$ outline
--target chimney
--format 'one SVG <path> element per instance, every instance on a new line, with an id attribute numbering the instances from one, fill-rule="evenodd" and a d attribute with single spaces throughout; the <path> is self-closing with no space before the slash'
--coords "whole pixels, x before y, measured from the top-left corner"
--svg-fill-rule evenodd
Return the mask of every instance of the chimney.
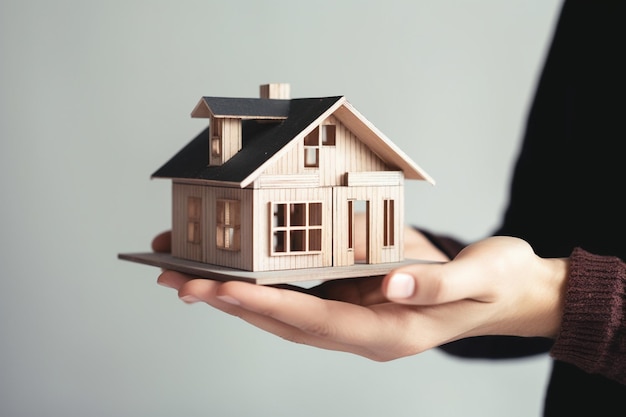
<path id="1" fill-rule="evenodd" d="M 272 83 L 268 84 L 260 85 L 260 98 L 265 99 L 290 99 L 290 85 L 287 83 Z"/>

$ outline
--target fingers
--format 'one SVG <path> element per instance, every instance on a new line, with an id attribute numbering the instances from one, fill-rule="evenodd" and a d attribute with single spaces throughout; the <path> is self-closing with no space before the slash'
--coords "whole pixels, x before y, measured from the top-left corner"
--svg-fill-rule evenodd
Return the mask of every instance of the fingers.
<path id="1" fill-rule="evenodd" d="M 215 293 L 217 299 L 232 305 L 226 309 L 216 306 L 255 326 L 290 341 L 326 349 L 355 353 L 373 360 L 384 361 L 415 354 L 463 336 L 475 335 L 484 318 L 485 304 L 467 300 L 442 304 L 437 306 L 409 306 L 396 303 L 384 303 L 367 307 L 344 302 L 322 299 L 305 294 L 238 282 L 220 284 Z M 481 331 L 487 332 L 491 330 L 485 327 Z"/>
<path id="2" fill-rule="evenodd" d="M 217 291 L 222 284 L 221 282 L 204 279 L 190 279 L 181 286 L 178 291 L 178 295 L 181 300 L 189 304 L 200 302 L 204 302 L 227 313 L 236 315 L 236 308 L 231 305 L 233 304 L 220 300 L 217 296 Z"/>
<path id="3" fill-rule="evenodd" d="M 257 286 L 239 282 L 230 282 L 222 285 L 217 291 L 217 297 L 241 308 L 236 315 L 254 325 L 290 341 L 322 348 L 354 353 L 375 360 L 387 360 L 391 357 L 398 357 L 397 334 L 406 330 L 403 325 L 412 313 L 407 309 L 403 312 L 404 307 L 387 303 L 377 306 L 366 307 L 345 302 L 323 299 L 292 291 L 282 291 L 267 287 Z"/>
<path id="4" fill-rule="evenodd" d="M 222 300 L 238 306 L 250 312 L 268 317 L 300 330 L 305 334 L 326 339 L 332 339 L 339 343 L 348 344 L 360 343 L 358 334 L 363 322 L 377 321 L 377 317 L 372 311 L 361 306 L 348 303 L 323 299 L 298 292 L 281 290 L 238 282 L 229 282 L 224 284 L 217 290 L 217 297 Z"/>
<path id="5" fill-rule="evenodd" d="M 317 297 L 294 291 L 262 286 L 240 282 L 223 283 L 207 280 L 197 279 L 186 282 L 179 290 L 179 297 L 186 302 L 204 302 L 222 311 L 240 318 L 256 327 L 293 342 L 331 350 L 350 352 L 367 357 L 375 357 L 367 348 L 367 343 L 346 343 L 341 339 L 351 339 L 342 335 L 349 332 L 341 325 L 337 326 L 333 323 L 338 317 L 330 317 L 333 308 L 328 309 L 326 303 L 352 305 L 324 300 Z M 364 326 L 356 322 L 353 327 L 358 330 Z"/>
<path id="6" fill-rule="evenodd" d="M 167 231 L 161 233 L 154 238 L 151 245 L 154 252 L 161 252 L 166 253 L 171 252 L 171 231 Z"/>
<path id="7" fill-rule="evenodd" d="M 542 320 L 543 314 L 537 314 L 537 300 L 554 298 L 540 294 L 554 292 L 540 290 L 538 296 L 534 285 L 528 285 L 528 277 L 550 273 L 561 276 L 566 274 L 567 265 L 551 268 L 537 266 L 537 258 L 528 244 L 514 238 L 491 238 L 465 248 L 455 259 L 446 263 L 418 263 L 397 269 L 382 279 L 360 279 L 329 282 L 304 292 L 232 281 L 223 283 L 204 279 L 198 279 L 172 271 L 165 271 L 159 278 L 159 284 L 178 289 L 178 296 L 187 303 L 204 302 L 222 311 L 240 318 L 261 329 L 293 342 L 321 348 L 354 353 L 375 360 L 383 361 L 418 353 L 443 343 L 465 337 L 494 334 L 531 336 L 544 334 L 528 327 Z M 545 303 L 547 309 L 554 308 L 554 302 Z M 531 306 L 531 312 L 526 312 L 524 306 Z"/>
<path id="8" fill-rule="evenodd" d="M 174 271 L 169 270 L 165 270 L 157 279 L 157 283 L 165 287 L 172 288 L 177 290 L 181 288 L 185 284 L 193 279 L 193 278 L 184 274 Z"/>
<path id="9" fill-rule="evenodd" d="M 256 327 L 292 342 L 326 349 L 353 353 L 377 361 L 384 361 L 415 354 L 456 338 L 460 335 L 473 335 L 473 330 L 478 328 L 484 304 L 466 300 L 437 306 L 414 306 L 386 302 L 368 306 L 363 306 L 341 301 L 328 300 L 300 292 L 239 282 L 220 282 L 203 279 L 197 279 L 172 271 L 166 271 L 159 278 L 159 283 L 178 289 L 179 298 L 187 303 L 204 302 L 224 312 L 240 318 Z"/>
<path id="10" fill-rule="evenodd" d="M 230 304 L 218 300 L 216 296 L 216 290 L 221 284 L 220 282 L 211 280 L 198 278 L 190 276 L 175 271 L 165 270 L 158 278 L 157 283 L 162 286 L 174 289 L 178 291 L 178 297 L 183 301 L 189 304 L 200 302 L 205 302 L 223 310 L 229 310 Z"/>

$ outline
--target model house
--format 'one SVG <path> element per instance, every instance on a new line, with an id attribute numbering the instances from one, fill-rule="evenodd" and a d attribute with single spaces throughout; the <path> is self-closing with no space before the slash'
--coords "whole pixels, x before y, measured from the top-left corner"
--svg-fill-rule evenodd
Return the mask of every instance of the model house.
<path id="1" fill-rule="evenodd" d="M 202 97 L 191 112 L 193 118 L 207 118 L 208 126 L 151 176 L 172 180 L 172 253 L 119 253 L 119 258 L 207 278 L 222 280 L 242 280 L 262 284 L 384 275 L 400 264 L 416 260 L 405 260 L 403 252 L 404 200 L 404 179 L 424 180 L 434 185 L 432 178 L 355 109 L 344 96 L 290 99 L 288 84 L 267 84 L 260 87 L 260 98 Z M 356 243 L 365 247 L 365 259 L 355 259 Z M 363 211 L 365 222 L 354 222 L 357 211 Z"/>
<path id="2" fill-rule="evenodd" d="M 261 86 L 261 98 L 202 97 L 191 113 L 192 117 L 208 119 L 208 127 L 153 174 L 152 178 L 168 178 L 172 180 L 172 257 L 247 271 L 264 271 L 354 265 L 355 209 L 360 208 L 366 212 L 366 263 L 374 264 L 403 261 L 404 179 L 433 181 L 425 172 L 367 120 L 342 96 L 333 97 L 290 99 L 288 84 L 268 84 Z"/>

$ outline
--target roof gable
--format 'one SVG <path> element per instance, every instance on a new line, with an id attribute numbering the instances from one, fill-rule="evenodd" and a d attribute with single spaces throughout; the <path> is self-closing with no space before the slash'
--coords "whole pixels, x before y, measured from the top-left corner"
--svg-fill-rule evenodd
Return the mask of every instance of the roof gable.
<path id="1" fill-rule="evenodd" d="M 209 144 L 209 127 L 204 130 L 160 168 L 152 174 L 152 178 L 167 178 L 194 179 L 232 183 L 244 188 L 250 184 L 262 173 L 264 169 L 297 142 L 296 139 L 304 137 L 326 118 L 332 114 L 336 117 L 376 154 L 390 166 L 402 171 L 407 179 L 424 180 L 434 185 L 434 180 L 409 157 L 351 105 L 343 96 L 331 97 L 294 99 L 288 100 L 203 97 L 193 110 L 192 117 L 232 117 L 242 119 L 242 149 L 220 166 L 208 166 Z"/>
<path id="2" fill-rule="evenodd" d="M 405 153 L 350 104 L 347 100 L 342 106 L 335 111 L 334 115 L 363 142 L 384 161 L 389 165 L 403 171 L 405 178 L 416 180 L 424 180 L 432 184 L 435 183 L 434 179 L 421 168 Z"/>

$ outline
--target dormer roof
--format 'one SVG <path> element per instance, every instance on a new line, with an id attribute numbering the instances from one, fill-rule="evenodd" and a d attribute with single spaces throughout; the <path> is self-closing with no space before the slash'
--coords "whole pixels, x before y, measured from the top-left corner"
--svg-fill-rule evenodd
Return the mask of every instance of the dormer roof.
<path id="1" fill-rule="evenodd" d="M 158 178 L 177 178 L 219 181 L 231 183 L 243 183 L 254 172 L 282 149 L 305 129 L 339 101 L 343 97 L 318 98 L 283 100 L 277 100 L 281 106 L 287 104 L 287 117 L 274 123 L 260 122 L 253 119 L 242 120 L 242 149 L 225 163 L 219 166 L 208 166 L 207 155 L 209 155 L 209 127 L 203 131 L 151 176 Z M 243 109 L 252 103 L 270 102 L 274 99 L 231 99 L 229 104 L 231 108 Z M 238 105 L 236 101 L 241 101 L 244 105 Z M 248 186 L 247 181 L 242 187 Z"/>
<path id="2" fill-rule="evenodd" d="M 290 105 L 290 100 L 255 98 L 235 98 L 213 97 L 202 97 L 191 113 L 192 118 L 207 118 L 211 117 L 249 119 L 270 120 L 282 120 L 288 117 Z"/>

